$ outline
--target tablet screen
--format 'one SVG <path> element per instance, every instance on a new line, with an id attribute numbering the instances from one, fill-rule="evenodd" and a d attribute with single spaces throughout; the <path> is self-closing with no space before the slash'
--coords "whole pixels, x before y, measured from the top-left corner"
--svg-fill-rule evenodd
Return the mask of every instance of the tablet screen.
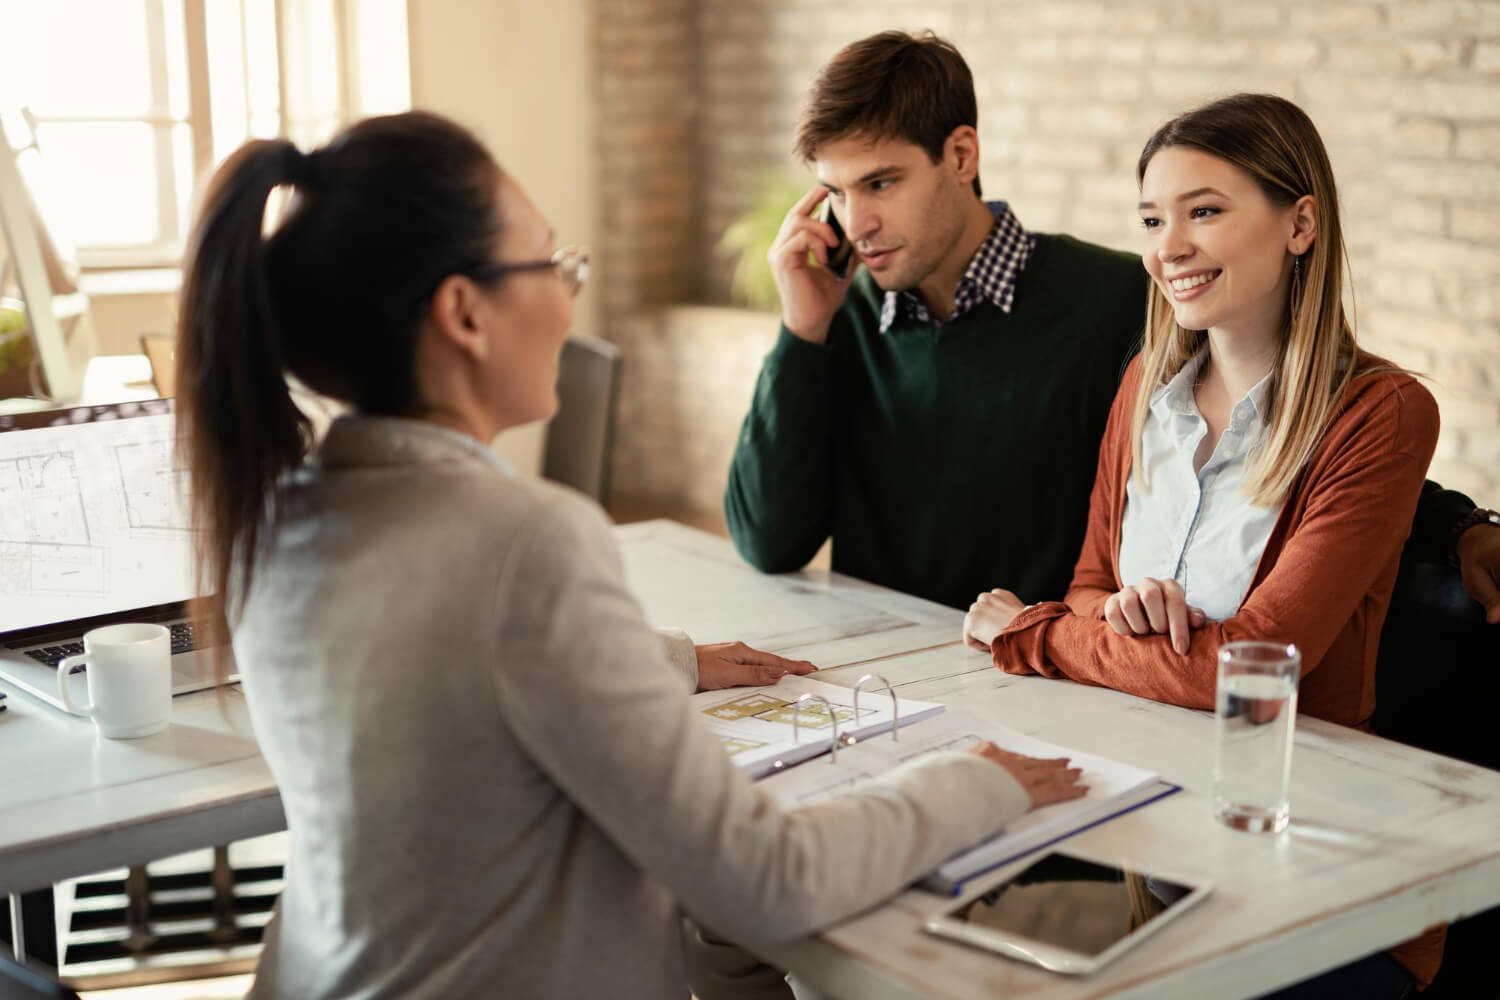
<path id="1" fill-rule="evenodd" d="M 948 920 L 1027 939 L 1086 956 L 1096 956 L 1183 902 L 1196 887 L 1145 873 L 1097 863 L 1058 853 L 1050 853 L 977 899 L 943 913 Z"/>

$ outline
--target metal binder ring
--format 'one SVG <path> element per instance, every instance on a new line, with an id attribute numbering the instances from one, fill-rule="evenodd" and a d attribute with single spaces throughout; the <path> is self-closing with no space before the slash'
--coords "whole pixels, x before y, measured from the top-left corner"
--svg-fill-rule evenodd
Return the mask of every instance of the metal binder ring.
<path id="1" fill-rule="evenodd" d="M 855 717 L 854 722 L 858 726 L 860 716 L 859 703 L 859 696 L 864 683 L 873 680 L 879 681 L 883 685 L 883 689 L 889 692 L 891 698 L 893 719 L 891 732 L 893 740 L 899 740 L 899 706 L 897 696 L 890 682 L 882 676 L 868 673 L 860 677 L 853 687 L 853 708 Z"/>
<path id="2" fill-rule="evenodd" d="M 801 707 L 806 702 L 820 701 L 829 715 L 832 729 L 832 739 L 830 747 L 830 763 L 835 763 L 837 750 L 839 741 L 837 717 L 832 706 L 827 699 L 820 695 L 808 693 L 800 696 L 794 705 L 793 720 L 793 743 L 799 742 L 799 723 Z"/>

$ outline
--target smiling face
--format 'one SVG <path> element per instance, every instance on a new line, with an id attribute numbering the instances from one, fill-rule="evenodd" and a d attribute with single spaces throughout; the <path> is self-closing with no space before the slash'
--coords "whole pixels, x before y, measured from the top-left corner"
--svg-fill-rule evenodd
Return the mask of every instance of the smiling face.
<path id="1" fill-rule="evenodd" d="M 1298 225 L 1299 211 L 1306 212 L 1310 197 L 1284 206 L 1272 202 L 1250 174 L 1220 158 L 1190 147 L 1167 147 L 1154 154 L 1142 176 L 1140 214 L 1147 233 L 1142 260 L 1158 289 L 1172 305 L 1177 324 L 1185 329 L 1264 332 L 1283 324 L 1289 296 L 1293 258 L 1307 249 L 1312 237 Z"/>
<path id="2" fill-rule="evenodd" d="M 887 291 L 914 288 L 956 254 L 965 226 L 967 206 L 975 199 L 970 182 L 946 156 L 935 165 L 921 146 L 898 140 L 870 140 L 858 135 L 826 143 L 816 153 L 817 179 L 828 189 L 834 212 L 877 285 Z"/>
<path id="3" fill-rule="evenodd" d="M 428 415 L 487 442 L 501 430 L 550 417 L 559 405 L 556 391 L 559 357 L 573 317 L 572 290 L 549 261 L 554 251 L 554 234 L 547 221 L 517 184 L 496 171 L 496 203 L 501 235 L 493 251 L 493 264 L 524 266 L 480 281 L 462 272 L 446 277 L 434 293 L 417 350 L 418 382 Z"/>

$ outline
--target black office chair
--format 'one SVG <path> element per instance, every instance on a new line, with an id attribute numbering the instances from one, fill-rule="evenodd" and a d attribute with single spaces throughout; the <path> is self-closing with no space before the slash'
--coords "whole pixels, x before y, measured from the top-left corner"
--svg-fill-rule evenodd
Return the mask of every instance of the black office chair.
<path id="1" fill-rule="evenodd" d="M 1500 627 L 1486 624 L 1481 606 L 1464 592 L 1458 570 L 1448 565 L 1412 560 L 1401 565 L 1378 652 L 1376 676 L 1377 702 L 1372 724 L 1377 735 L 1500 771 L 1500 740 L 1493 725 L 1493 707 L 1500 698 Z"/>
<path id="2" fill-rule="evenodd" d="M 0 1000 L 79 1000 L 76 992 L 53 979 L 18 963 L 6 956 L 0 954 Z"/>
<path id="3" fill-rule="evenodd" d="M 1494 728 L 1493 708 L 1500 700 L 1500 625 L 1487 625 L 1480 606 L 1463 591 L 1458 570 L 1448 565 L 1403 560 L 1381 641 L 1376 670 L 1377 705 L 1372 728 L 1386 738 L 1500 771 L 1500 737 Z M 1441 970 L 1421 1000 L 1468 1000 L 1500 997 L 1500 963 L 1494 945 L 1500 938 L 1499 907 L 1450 925 Z"/>

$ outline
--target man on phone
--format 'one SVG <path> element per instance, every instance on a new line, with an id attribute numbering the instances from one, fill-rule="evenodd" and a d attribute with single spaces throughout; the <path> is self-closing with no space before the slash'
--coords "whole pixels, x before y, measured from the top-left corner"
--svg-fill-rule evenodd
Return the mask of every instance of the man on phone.
<path id="1" fill-rule="evenodd" d="M 1066 591 L 1083 538 L 1101 434 L 1124 367 L 1139 346 L 1149 282 L 1138 258 L 1062 235 L 1030 233 L 1004 202 L 984 203 L 980 192 L 976 101 L 970 69 L 950 42 L 893 30 L 855 42 L 839 53 L 816 78 L 796 139 L 797 153 L 814 165 L 819 182 L 791 208 L 769 255 L 782 303 L 781 334 L 764 363 L 731 465 L 725 504 L 730 533 L 746 561 L 769 573 L 800 569 L 832 535 L 834 570 L 960 608 L 1002 580 L 1025 602 L 1059 598 Z M 1478 519 L 1468 498 L 1428 484 L 1408 549 L 1426 545 L 1435 561 L 1457 549 L 1468 590 L 1500 623 L 1500 529 Z M 811 216 L 826 201 L 856 254 L 842 279 L 823 266 L 841 242 L 832 224 Z"/>

